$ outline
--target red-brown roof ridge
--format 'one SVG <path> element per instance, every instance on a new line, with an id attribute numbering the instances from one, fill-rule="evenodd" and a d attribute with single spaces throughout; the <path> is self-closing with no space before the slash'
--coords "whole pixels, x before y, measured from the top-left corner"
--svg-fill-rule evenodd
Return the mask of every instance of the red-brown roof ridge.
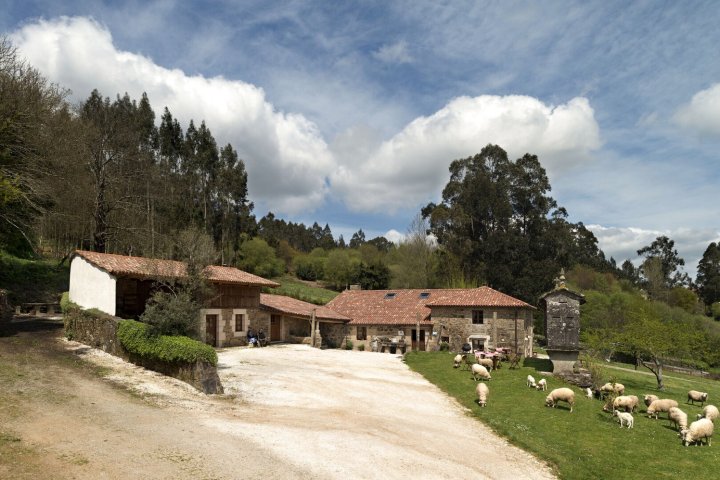
<path id="1" fill-rule="evenodd" d="M 314 304 L 290 297 L 274 294 L 267 294 L 261 293 L 260 300 L 261 307 L 275 311 L 304 318 L 311 318 L 313 309 L 315 312 L 315 317 L 318 319 L 337 320 L 348 321 L 352 319 L 327 307 Z"/>

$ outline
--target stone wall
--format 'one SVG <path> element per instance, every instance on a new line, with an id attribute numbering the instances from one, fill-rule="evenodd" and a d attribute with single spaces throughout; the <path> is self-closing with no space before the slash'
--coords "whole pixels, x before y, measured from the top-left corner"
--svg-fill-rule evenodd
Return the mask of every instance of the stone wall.
<path id="1" fill-rule="evenodd" d="M 349 329 L 346 324 L 341 324 L 324 322 L 320 322 L 320 328 L 319 328 L 323 343 L 329 348 L 344 348 L 344 347 L 348 338 Z"/>
<path id="2" fill-rule="evenodd" d="M 13 313 L 10 305 L 8 299 L 7 291 L 0 289 L 0 322 L 8 322 L 11 320 Z"/>
<path id="3" fill-rule="evenodd" d="M 96 315 L 74 308 L 64 314 L 65 331 L 68 338 L 104 351 L 146 368 L 177 378 L 208 394 L 223 394 L 223 387 L 219 378 L 216 367 L 204 361 L 198 361 L 193 363 L 177 362 L 171 363 L 158 360 L 150 360 L 133 355 L 123 349 L 117 338 L 118 325 L 121 319 L 108 315 Z"/>
<path id="4" fill-rule="evenodd" d="M 543 300 L 546 306 L 546 330 L 545 334 L 547 342 L 547 349 L 579 350 L 580 322 L 580 302 L 577 294 L 564 290 L 560 290 L 546 295 Z"/>
<path id="5" fill-rule="evenodd" d="M 483 309 L 483 324 L 473 324 L 473 311 L 481 310 L 476 308 L 437 307 L 432 309 L 432 319 L 435 329 L 438 333 L 438 342 L 447 337 L 451 351 L 459 351 L 463 344 L 474 338 L 484 343 L 485 350 L 503 347 L 515 349 L 517 332 L 517 346 L 521 354 L 528 355 L 528 348 L 532 349 L 532 315 L 528 310 L 509 308 Z"/>

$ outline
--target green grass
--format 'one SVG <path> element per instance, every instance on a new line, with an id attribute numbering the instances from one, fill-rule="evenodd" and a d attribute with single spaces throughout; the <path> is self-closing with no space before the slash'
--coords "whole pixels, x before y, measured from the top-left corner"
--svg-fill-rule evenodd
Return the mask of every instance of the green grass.
<path id="1" fill-rule="evenodd" d="M 8 291 L 11 304 L 34 302 L 57 302 L 61 293 L 68 290 L 69 280 L 69 268 L 66 263 L 63 267 L 58 266 L 57 260 L 31 260 L 21 259 L 0 251 L 0 288 Z"/>
<path id="2" fill-rule="evenodd" d="M 265 292 L 274 294 L 283 295 L 298 299 L 307 302 L 319 305 L 324 305 L 337 296 L 339 292 L 311 285 L 296 278 L 290 275 L 272 279 L 282 285 L 277 288 L 273 288 L 265 289 Z"/>
<path id="3" fill-rule="evenodd" d="M 492 372 L 493 379 L 489 382 L 490 394 L 487 408 L 481 408 L 476 404 L 475 384 L 470 372 L 452 368 L 453 352 L 411 352 L 404 357 L 407 364 L 469 409 L 472 415 L 514 444 L 533 453 L 553 466 L 561 479 L 599 479 L 616 478 L 631 479 L 664 478 L 718 478 L 717 466 L 720 461 L 720 437 L 714 446 L 684 447 L 667 420 L 651 420 L 644 415 L 645 407 L 641 404 L 640 413 L 636 412 L 634 429 L 620 429 L 616 418 L 602 411 L 603 402 L 586 399 L 578 388 L 573 388 L 576 392 L 576 407 L 572 414 L 563 402 L 555 409 L 544 407 L 545 393 L 527 388 L 525 382 L 527 375 L 532 374 L 538 381 L 541 377 L 538 370 L 547 369 L 549 361 L 529 359 L 522 368 L 515 370 L 503 369 Z M 717 405 L 720 398 L 720 383 L 674 373 L 666 381 L 667 390 L 658 396 L 676 399 L 691 421 L 703 409 L 685 403 L 688 389 L 707 391 L 712 403 Z M 626 394 L 639 395 L 642 404 L 642 395 L 649 393 L 658 394 L 654 376 L 606 368 L 605 379 L 613 378 L 626 386 Z M 568 385 L 553 377 L 548 377 L 548 390 Z"/>

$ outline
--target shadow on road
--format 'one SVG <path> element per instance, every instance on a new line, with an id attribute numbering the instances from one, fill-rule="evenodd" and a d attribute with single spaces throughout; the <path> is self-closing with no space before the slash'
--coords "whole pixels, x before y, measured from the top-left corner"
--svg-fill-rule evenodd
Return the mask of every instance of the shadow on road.
<path id="1" fill-rule="evenodd" d="M 9 322 L 0 323 L 0 337 L 27 336 L 31 335 L 34 336 L 38 335 L 43 336 L 58 336 L 63 328 L 63 319 L 43 317 L 20 317 L 16 316 Z"/>

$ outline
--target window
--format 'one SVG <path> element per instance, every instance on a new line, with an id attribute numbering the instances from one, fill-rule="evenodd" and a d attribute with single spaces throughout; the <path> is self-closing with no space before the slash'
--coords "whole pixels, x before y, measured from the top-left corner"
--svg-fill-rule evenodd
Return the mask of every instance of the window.
<path id="1" fill-rule="evenodd" d="M 419 298 L 421 299 L 425 299 L 429 298 L 430 294 L 430 292 L 422 292 L 419 294 Z"/>
<path id="2" fill-rule="evenodd" d="M 392 292 L 388 293 L 386 293 L 384 297 L 386 299 L 394 299 L 396 295 L 396 293 Z"/>
<path id="3" fill-rule="evenodd" d="M 472 313 L 472 324 L 484 324 L 483 311 L 481 310 L 473 310 Z"/>
<path id="4" fill-rule="evenodd" d="M 240 332 L 244 331 L 244 319 L 245 315 L 243 314 L 235 314 L 235 332 Z"/>
<path id="5" fill-rule="evenodd" d="M 357 328 L 356 339 L 359 340 L 366 340 L 367 336 L 367 327 L 361 327 L 359 326 L 355 328 Z"/>

